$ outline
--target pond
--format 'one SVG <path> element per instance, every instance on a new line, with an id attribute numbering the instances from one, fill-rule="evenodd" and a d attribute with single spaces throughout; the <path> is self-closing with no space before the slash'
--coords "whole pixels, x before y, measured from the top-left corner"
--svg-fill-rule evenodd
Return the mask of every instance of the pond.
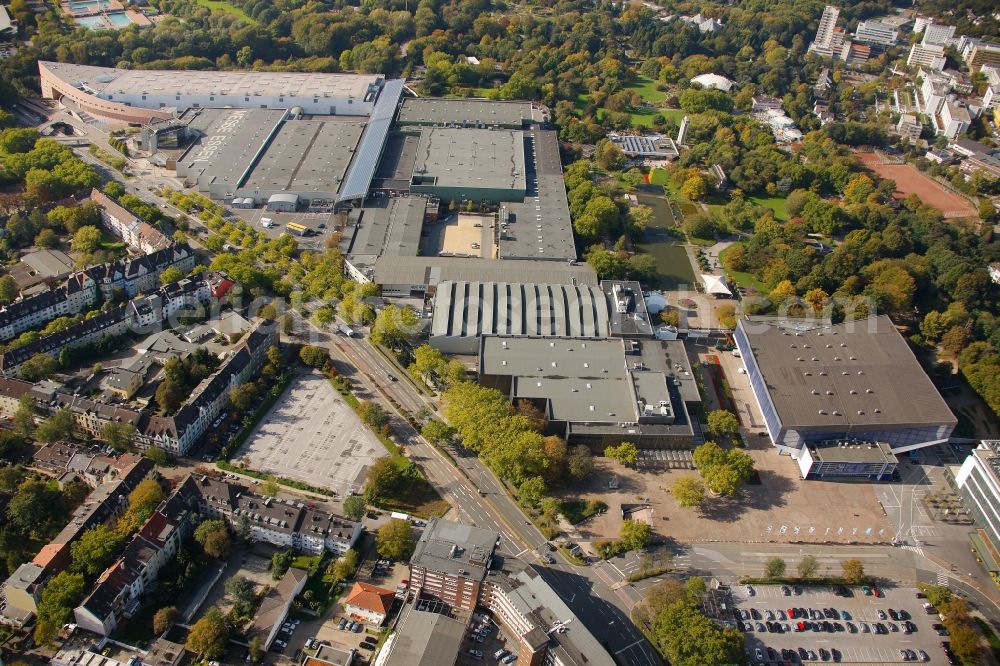
<path id="1" fill-rule="evenodd" d="M 678 224 L 668 202 L 664 197 L 660 186 L 645 186 L 636 193 L 639 204 L 649 206 L 653 211 L 653 221 L 646 230 L 641 241 L 638 245 L 638 249 L 654 258 L 659 276 L 657 287 L 666 291 L 685 287 L 695 289 L 696 279 L 685 248 L 680 244 L 684 239 L 674 231 Z"/>

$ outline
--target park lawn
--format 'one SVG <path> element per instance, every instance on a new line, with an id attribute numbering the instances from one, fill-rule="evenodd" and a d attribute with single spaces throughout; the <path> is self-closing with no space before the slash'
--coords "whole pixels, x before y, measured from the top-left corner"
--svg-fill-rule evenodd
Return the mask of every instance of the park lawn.
<path id="1" fill-rule="evenodd" d="M 630 117 L 630 121 L 633 126 L 645 128 L 651 128 L 653 124 L 653 118 L 663 110 L 656 108 L 643 107 L 628 113 Z M 602 108 L 597 110 L 597 117 L 598 121 L 602 121 L 608 112 L 607 110 Z"/>
<path id="2" fill-rule="evenodd" d="M 668 121 L 673 120 L 678 124 L 682 121 L 686 114 L 687 113 L 680 109 L 669 109 L 663 108 L 656 111 L 663 115 Z"/>
<path id="3" fill-rule="evenodd" d="M 653 168 L 650 172 L 650 184 L 659 185 L 666 187 L 669 181 L 669 174 L 665 169 Z"/>
<path id="4" fill-rule="evenodd" d="M 754 204 L 768 208 L 774 211 L 775 219 L 782 221 L 788 221 L 788 214 L 786 208 L 786 197 L 768 197 L 751 196 L 749 198 Z"/>
<path id="5" fill-rule="evenodd" d="M 642 97 L 645 102 L 652 104 L 660 103 L 666 99 L 666 94 L 656 89 L 657 82 L 640 75 L 633 84 L 629 85 L 626 89 L 636 92 Z"/>
<path id="6" fill-rule="evenodd" d="M 256 21 L 250 17 L 241 9 L 224 0 L 195 0 L 196 4 L 208 8 L 213 11 L 220 11 L 238 17 L 252 25 L 256 25 Z"/>
<path id="7" fill-rule="evenodd" d="M 740 286 L 746 288 L 754 288 L 760 293 L 767 294 L 768 290 L 767 286 L 750 273 L 734 271 L 727 271 L 727 275 Z"/>
<path id="8" fill-rule="evenodd" d="M 589 103 L 589 95 L 581 93 L 578 96 L 575 102 L 575 107 L 577 111 L 582 112 L 584 111 Z"/>

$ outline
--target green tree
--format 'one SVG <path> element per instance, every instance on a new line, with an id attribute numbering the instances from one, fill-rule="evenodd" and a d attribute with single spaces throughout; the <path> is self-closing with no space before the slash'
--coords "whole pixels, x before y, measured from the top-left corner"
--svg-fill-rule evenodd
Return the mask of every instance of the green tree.
<path id="1" fill-rule="evenodd" d="M 372 401 L 361 401 L 357 408 L 357 412 L 362 422 L 375 430 L 379 430 L 390 423 L 390 415 L 388 411 L 379 404 Z"/>
<path id="2" fill-rule="evenodd" d="M 638 550 L 644 548 L 650 543 L 652 536 L 652 528 L 648 523 L 626 519 L 622 524 L 619 542 L 625 550 Z"/>
<path id="3" fill-rule="evenodd" d="M 594 464 L 590 448 L 585 445 L 578 445 L 569 449 L 566 460 L 566 470 L 571 478 L 575 480 L 582 480 L 588 477 L 593 471 Z"/>
<path id="4" fill-rule="evenodd" d="M 82 254 L 91 254 L 99 248 L 102 238 L 101 231 L 95 227 L 89 226 L 85 226 L 77 230 L 71 242 L 71 246 L 73 250 Z"/>
<path id="5" fill-rule="evenodd" d="M 163 285 L 171 284 L 180 280 L 184 277 L 184 273 L 181 270 L 174 266 L 170 266 L 161 272 L 160 279 L 160 283 Z"/>
<path id="6" fill-rule="evenodd" d="M 848 559 L 841 562 L 844 581 L 852 585 L 856 585 L 860 584 L 866 580 L 863 564 L 859 559 Z"/>
<path id="7" fill-rule="evenodd" d="M 519 499 L 523 506 L 532 507 L 537 506 L 546 492 L 546 484 L 544 479 L 538 475 L 527 479 L 521 483 L 518 489 Z"/>
<path id="8" fill-rule="evenodd" d="M 284 576 L 291 564 L 294 558 L 293 552 L 286 550 L 274 554 L 272 557 L 271 568 L 272 580 L 279 580 Z"/>
<path id="9" fill-rule="evenodd" d="M 35 640 L 40 644 L 48 643 L 54 636 L 59 627 L 71 621 L 73 608 L 77 605 L 82 598 L 85 587 L 85 582 L 82 574 L 63 571 L 52 578 L 45 587 L 38 603 L 38 619 L 35 632 Z"/>
<path id="10" fill-rule="evenodd" d="M 72 416 L 68 409 L 61 409 L 37 425 L 36 435 L 39 440 L 46 443 L 52 443 L 73 438 L 74 424 Z"/>
<path id="11" fill-rule="evenodd" d="M 368 506 L 364 497 L 360 495 L 352 495 L 345 499 L 343 503 L 343 510 L 345 517 L 357 522 L 362 520 L 367 512 Z"/>
<path id="12" fill-rule="evenodd" d="M 263 495 L 269 497 L 275 497 L 277 494 L 280 486 L 274 476 L 268 476 L 260 485 L 260 490 Z"/>
<path id="13" fill-rule="evenodd" d="M 23 363 L 18 371 L 21 377 L 27 381 L 32 382 L 37 382 L 51 377 L 59 370 L 59 365 L 55 358 L 43 353 L 38 353 L 33 356 Z"/>
<path id="14" fill-rule="evenodd" d="M 103 524 L 87 531 L 71 545 L 72 563 L 72 569 L 92 577 L 102 572 L 113 560 L 124 543 L 124 537 L 108 525 Z"/>
<path id="15" fill-rule="evenodd" d="M 389 347 L 395 347 L 418 333 L 420 328 L 420 320 L 418 315 L 410 308 L 391 305 L 386 305 L 376 317 L 371 329 L 371 341 L 376 344 Z"/>
<path id="16" fill-rule="evenodd" d="M 143 452 L 144 456 L 154 461 L 157 465 L 162 467 L 167 465 L 169 462 L 169 457 L 167 453 L 162 447 L 152 446 Z"/>
<path id="17" fill-rule="evenodd" d="M 135 426 L 129 423 L 109 422 L 102 429 L 102 437 L 110 446 L 119 451 L 132 451 L 136 430 Z"/>
<path id="18" fill-rule="evenodd" d="M 7 516 L 11 523 L 17 526 L 25 533 L 44 534 L 52 523 L 58 518 L 61 512 L 57 493 L 48 487 L 47 483 L 34 479 L 29 479 L 20 484 L 7 506 Z"/>
<path id="19" fill-rule="evenodd" d="M 636 445 L 630 442 L 623 442 L 616 446 L 608 445 L 605 449 L 604 456 L 616 461 L 625 466 L 633 465 L 637 461 L 638 451 Z"/>
<path id="20" fill-rule="evenodd" d="M 16 281 L 9 275 L 3 275 L 0 279 L 0 305 L 5 305 L 10 303 L 18 297 L 19 291 Z"/>
<path id="21" fill-rule="evenodd" d="M 396 490 L 402 478 L 400 471 L 391 458 L 387 456 L 378 459 L 369 467 L 366 479 L 364 497 L 370 503 L 375 503 L 379 500 L 389 496 Z"/>
<path id="22" fill-rule="evenodd" d="M 15 429 L 22 437 L 29 438 L 33 435 L 35 428 L 35 403 L 34 399 L 31 395 L 26 393 L 20 397 L 18 407 L 13 417 L 13 421 Z"/>
<path id="23" fill-rule="evenodd" d="M 455 434 L 455 430 L 442 421 L 435 419 L 430 419 L 421 429 L 421 435 L 430 442 L 437 444 L 442 444 L 448 442 Z"/>
<path id="24" fill-rule="evenodd" d="M 249 642 L 249 650 L 250 662 L 255 666 L 262 663 L 265 653 L 262 640 L 258 635 L 254 635 Z"/>
<path id="25" fill-rule="evenodd" d="M 240 615 L 247 615 L 252 612 L 256 604 L 256 596 L 254 583 L 244 576 L 238 575 L 227 579 L 224 585 L 225 591 L 232 601 L 237 614 Z"/>
<path id="26" fill-rule="evenodd" d="M 413 529 L 406 520 L 393 519 L 377 530 L 376 543 L 377 552 L 383 557 L 398 560 L 408 560 L 412 554 L 415 547 Z"/>
<path id="27" fill-rule="evenodd" d="M 212 607 L 191 629 L 186 640 L 185 647 L 205 659 L 213 660 L 221 657 L 226 650 L 230 629 L 226 618 L 218 608 Z"/>
<path id="28" fill-rule="evenodd" d="M 726 436 L 730 436 L 738 434 L 740 426 L 738 419 L 733 413 L 723 409 L 710 411 L 707 417 L 708 430 L 713 434 L 720 437 Z"/>
<path id="29" fill-rule="evenodd" d="M 56 248 L 59 244 L 59 239 L 55 232 L 52 229 L 46 228 L 41 230 L 35 238 L 33 243 L 36 247 L 48 249 Z"/>
<path id="30" fill-rule="evenodd" d="M 170 414 L 176 412 L 183 402 L 184 396 L 183 389 L 180 383 L 168 377 L 161 381 L 155 392 L 155 398 L 162 414 Z"/>
<path id="31" fill-rule="evenodd" d="M 702 481 L 693 477 L 681 477 L 672 485 L 672 493 L 682 507 L 696 507 L 701 505 L 705 499 L 705 487 Z"/>
<path id="32" fill-rule="evenodd" d="M 343 581 L 348 579 L 355 574 L 359 564 L 360 558 L 359 553 L 353 549 L 349 549 L 346 553 L 335 562 L 333 568 L 333 576 L 338 581 Z"/>
<path id="33" fill-rule="evenodd" d="M 819 570 L 819 562 L 813 555 L 805 555 L 799 562 L 797 567 L 800 578 L 807 579 L 813 578 Z"/>
<path id="34" fill-rule="evenodd" d="M 157 610 L 152 619 L 152 626 L 154 635 L 158 637 L 162 635 L 181 620 L 181 615 L 175 606 L 167 606 Z"/>
<path id="35" fill-rule="evenodd" d="M 228 530 L 217 530 L 208 534 L 203 545 L 204 552 L 211 557 L 222 560 L 224 560 L 228 557 L 231 546 L 231 538 Z"/>
<path id="36" fill-rule="evenodd" d="M 597 142 L 594 154 L 594 161 L 603 169 L 611 171 L 617 171 L 621 169 L 625 162 L 625 155 L 621 148 L 614 143 L 606 139 L 603 139 Z"/>
<path id="37" fill-rule="evenodd" d="M 704 178 L 700 175 L 694 175 L 685 180 L 680 189 L 681 195 L 692 201 L 700 201 L 707 193 L 707 184 Z"/>
<path id="38" fill-rule="evenodd" d="M 787 566 L 785 560 L 779 557 L 772 557 L 767 562 L 765 568 L 765 577 L 771 579 L 777 579 L 783 577 L 786 571 Z"/>
<path id="39" fill-rule="evenodd" d="M 310 345 L 306 345 L 301 348 L 299 355 L 302 362 L 307 366 L 320 369 L 324 369 L 330 364 L 330 359 L 328 351 L 321 347 Z"/>

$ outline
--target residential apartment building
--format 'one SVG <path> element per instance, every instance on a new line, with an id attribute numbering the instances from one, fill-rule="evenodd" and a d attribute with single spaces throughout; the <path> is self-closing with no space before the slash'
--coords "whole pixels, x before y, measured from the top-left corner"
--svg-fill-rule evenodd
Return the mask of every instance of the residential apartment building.
<path id="1" fill-rule="evenodd" d="M 435 518 L 430 520 L 417 544 L 410 562 L 410 588 L 418 598 L 430 598 L 458 609 L 473 610 L 478 602 L 481 587 L 491 564 L 498 537 L 495 532 Z"/>
<path id="2" fill-rule="evenodd" d="M 956 28 L 955 26 L 936 24 L 932 22 L 925 22 L 920 17 L 915 21 L 914 32 L 919 33 L 922 29 L 924 33 L 920 44 L 926 46 L 940 46 L 944 47 L 953 41 Z"/>
<path id="3" fill-rule="evenodd" d="M 118 290 L 132 297 L 139 293 L 153 291 L 159 287 L 159 276 L 169 267 L 175 267 L 186 273 L 194 267 L 195 258 L 187 244 L 172 244 L 168 247 L 134 259 L 125 259 L 87 269 L 72 275 L 61 285 L 55 289 L 22 299 L 0 309 L 0 341 L 6 342 L 16 337 L 22 332 L 40 327 L 58 317 L 75 315 L 96 304 L 99 291 L 104 300 L 112 300 Z"/>
<path id="4" fill-rule="evenodd" d="M 124 335 L 129 329 L 129 320 L 127 308 L 117 307 L 55 333 L 41 338 L 35 341 L 5 352 L 0 357 L 0 373 L 8 377 L 16 374 L 23 364 L 31 358 L 39 354 L 44 354 L 57 359 L 63 349 L 82 346 L 99 341 L 104 338 Z"/>
<path id="5" fill-rule="evenodd" d="M 949 99 L 942 106 L 938 114 L 930 117 L 936 133 L 951 139 L 955 139 L 969 129 L 971 118 L 968 107 L 963 103 L 954 99 Z"/>
<path id="6" fill-rule="evenodd" d="M 109 635 L 124 618 L 132 617 L 139 608 L 143 595 L 155 581 L 162 567 L 173 558 L 182 540 L 192 530 L 195 498 L 182 485 L 164 502 L 132 537 L 120 558 L 103 572 L 85 599 L 74 611 L 75 622 L 81 628 L 102 635 Z"/>
<path id="7" fill-rule="evenodd" d="M 897 43 L 898 35 L 898 31 L 895 25 L 885 23 L 875 20 L 869 20 L 867 21 L 861 21 L 858 25 L 854 37 L 855 40 L 862 43 L 882 47 L 888 47 L 893 46 Z"/>
<path id="8" fill-rule="evenodd" d="M 980 69 L 984 65 L 991 65 L 995 66 L 1000 65 L 1000 43 L 980 41 L 973 44 L 967 51 L 968 55 L 964 56 L 970 71 L 975 71 Z"/>
<path id="9" fill-rule="evenodd" d="M 917 89 L 918 103 L 918 109 L 925 115 L 932 116 L 938 113 L 944 104 L 951 90 L 949 78 L 934 71 L 923 70 L 920 72 L 921 82 Z"/>
<path id="10" fill-rule="evenodd" d="M 71 545 L 85 532 L 99 525 L 109 523 L 123 513 L 128 505 L 128 496 L 142 481 L 155 475 L 155 464 L 147 458 L 130 458 L 127 466 L 121 467 L 117 478 L 101 485 L 88 496 L 82 505 L 75 510 L 68 523 L 59 534 L 43 547 L 31 562 L 23 564 L 4 583 L 0 590 L 5 602 L 0 609 L 0 621 L 23 626 L 37 611 L 37 603 L 45 586 L 50 578 L 68 567 L 71 561 L 70 553 Z"/>
<path id="11" fill-rule="evenodd" d="M 120 205 L 113 199 L 95 188 L 91 191 L 90 199 L 100 206 L 103 224 L 109 231 L 121 239 L 134 251 L 146 254 L 169 248 L 174 242 L 166 237 L 159 229 L 143 221 Z"/>
<path id="12" fill-rule="evenodd" d="M 906 63 L 907 65 L 913 67 L 925 67 L 935 71 L 941 71 L 945 67 L 947 60 L 945 53 L 945 47 L 940 45 L 929 45 L 921 43 L 912 45 Z"/>
<path id="13" fill-rule="evenodd" d="M 977 448 L 972 451 L 963 463 L 955 477 L 955 483 L 963 499 L 966 506 L 975 518 L 981 533 L 990 543 L 995 552 L 1000 546 L 1000 440 L 982 440 Z"/>
<path id="14" fill-rule="evenodd" d="M 206 516 L 224 519 L 233 524 L 245 518 L 250 529 L 252 539 L 310 554 L 320 554 L 326 550 L 338 557 L 354 546 L 363 528 L 362 524 L 316 509 L 307 508 L 303 503 L 256 495 L 247 487 L 206 476 L 189 476 L 183 484 L 197 494 L 199 511 Z"/>
<path id="15" fill-rule="evenodd" d="M 823 10 L 814 40 L 808 47 L 808 51 L 824 57 L 834 57 L 839 51 L 843 44 L 843 32 L 838 30 L 836 26 L 839 16 L 839 8 L 828 5 Z"/>

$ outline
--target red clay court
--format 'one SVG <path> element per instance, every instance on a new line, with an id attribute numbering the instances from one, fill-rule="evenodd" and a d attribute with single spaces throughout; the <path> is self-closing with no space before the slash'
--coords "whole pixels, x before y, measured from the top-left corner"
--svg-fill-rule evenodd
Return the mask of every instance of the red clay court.
<path id="1" fill-rule="evenodd" d="M 896 183 L 895 197 L 902 198 L 914 193 L 925 203 L 941 210 L 945 219 L 969 217 L 978 217 L 978 211 L 972 203 L 965 198 L 950 191 L 911 165 L 886 163 L 878 153 L 858 152 L 857 154 L 864 166 L 881 177 L 891 179 Z"/>

